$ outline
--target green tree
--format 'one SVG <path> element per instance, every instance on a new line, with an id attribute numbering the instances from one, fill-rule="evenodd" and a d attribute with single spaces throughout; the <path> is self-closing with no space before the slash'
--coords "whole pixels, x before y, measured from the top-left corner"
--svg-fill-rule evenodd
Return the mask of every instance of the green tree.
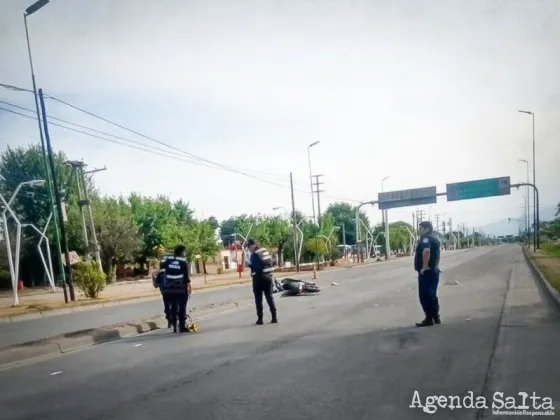
<path id="1" fill-rule="evenodd" d="M 315 239 L 314 237 L 306 240 L 305 245 L 306 250 L 313 255 L 317 255 L 317 251 L 320 256 L 324 256 L 328 254 L 328 248 L 327 243 L 325 239 L 320 237 Z"/>
<path id="2" fill-rule="evenodd" d="M 92 204 L 94 219 L 103 267 L 108 279 L 111 281 L 115 279 L 115 263 L 124 263 L 133 261 L 138 255 L 142 248 L 142 241 L 139 234 L 137 224 L 135 226 L 131 207 L 124 198 L 105 197 Z"/>
<path id="3" fill-rule="evenodd" d="M 357 206 L 353 206 L 347 203 L 341 202 L 330 204 L 325 213 L 331 214 L 334 219 L 334 224 L 340 227 L 340 229 L 338 233 L 339 243 L 344 243 L 342 225 L 344 229 L 346 237 L 346 245 L 352 245 L 356 244 L 356 212 Z M 369 229 L 370 223 L 369 219 L 363 210 L 360 210 L 359 215 L 361 222 L 362 220 Z M 361 223 L 360 225 L 360 237 L 364 238 L 367 232 L 367 231 Z"/>
<path id="4" fill-rule="evenodd" d="M 206 266 L 207 261 L 215 259 L 216 255 L 221 248 L 216 239 L 215 230 L 212 225 L 212 224 L 206 221 L 196 223 L 198 249 L 203 263 L 203 268 L 205 277 L 207 273 Z"/>
<path id="5" fill-rule="evenodd" d="M 291 222 L 279 216 L 274 217 L 266 218 L 261 223 L 266 234 L 263 244 L 269 248 L 271 252 L 276 252 L 279 256 L 281 266 L 283 263 L 283 255 L 284 247 L 291 237 L 293 231 L 289 223 Z"/>

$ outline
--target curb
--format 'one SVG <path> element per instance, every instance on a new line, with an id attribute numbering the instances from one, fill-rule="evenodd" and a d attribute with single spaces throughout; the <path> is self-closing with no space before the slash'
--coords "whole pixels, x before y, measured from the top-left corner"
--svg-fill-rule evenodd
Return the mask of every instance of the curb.
<path id="1" fill-rule="evenodd" d="M 50 338 L 32 341 L 0 349 L 0 371 L 10 368 L 35 359 L 59 355 L 105 343 L 111 342 L 160 329 L 167 329 L 167 320 L 163 315 L 152 318 L 108 326 L 100 328 L 77 331 Z M 212 308 L 208 310 L 202 310 L 199 315 L 193 315 L 193 321 L 197 322 L 254 306 L 253 303 L 240 305 L 237 301 L 232 307 L 216 311 Z"/>
<path id="2" fill-rule="evenodd" d="M 559 312 L 560 310 L 560 294 L 548 281 L 544 275 L 537 266 L 531 259 L 527 253 L 526 247 L 522 247 L 522 251 L 526 261 L 528 264 L 533 274 L 538 280 L 546 291 L 548 296 L 550 300 L 554 305 Z"/>
<path id="3" fill-rule="evenodd" d="M 0 368 L 4 369 L 15 366 L 23 362 L 42 357 L 62 354 L 96 345 L 113 341 L 162 328 L 167 326 L 167 320 L 163 317 L 159 317 L 148 320 L 117 325 L 104 328 L 85 330 L 69 333 L 52 338 L 29 342 L 5 348 L 0 350 Z"/>

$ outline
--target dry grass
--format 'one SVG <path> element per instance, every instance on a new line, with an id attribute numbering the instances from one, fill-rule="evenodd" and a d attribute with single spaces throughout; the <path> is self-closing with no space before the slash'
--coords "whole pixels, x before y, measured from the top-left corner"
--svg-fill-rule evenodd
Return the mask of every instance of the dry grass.
<path id="1" fill-rule="evenodd" d="M 535 263 L 552 286 L 560 292 L 560 244 L 543 244 L 542 248 L 535 253 L 530 251 L 531 258 Z"/>

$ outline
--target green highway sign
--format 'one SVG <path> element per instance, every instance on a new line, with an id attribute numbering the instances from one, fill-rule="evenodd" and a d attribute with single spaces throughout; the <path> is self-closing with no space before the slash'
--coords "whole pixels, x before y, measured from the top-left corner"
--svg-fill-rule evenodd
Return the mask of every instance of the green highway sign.
<path id="1" fill-rule="evenodd" d="M 510 176 L 504 177 L 484 179 L 450 184 L 447 184 L 446 191 L 447 201 L 454 201 L 487 197 L 509 195 L 510 193 Z"/>
<path id="2" fill-rule="evenodd" d="M 436 186 L 428 187 L 413 189 L 388 192 L 378 193 L 378 204 L 380 210 L 385 210 L 393 208 L 411 206 L 416 206 L 437 203 Z"/>

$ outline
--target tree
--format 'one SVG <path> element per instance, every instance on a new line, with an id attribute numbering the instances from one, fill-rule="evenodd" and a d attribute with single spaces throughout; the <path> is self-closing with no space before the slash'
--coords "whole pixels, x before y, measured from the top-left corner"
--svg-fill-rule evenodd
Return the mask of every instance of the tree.
<path id="1" fill-rule="evenodd" d="M 283 250 L 285 245 L 290 238 L 292 233 L 292 229 L 289 221 L 279 216 L 269 218 L 265 219 L 261 222 L 262 228 L 266 233 L 266 236 L 263 242 L 264 245 L 270 248 L 270 250 L 278 254 L 280 259 L 279 263 L 283 266 Z"/>
<path id="2" fill-rule="evenodd" d="M 206 268 L 206 264 L 209 259 L 214 259 L 216 255 L 220 248 L 216 240 L 215 230 L 212 225 L 212 224 L 206 221 L 196 223 L 197 235 L 197 240 L 199 251 L 199 253 L 201 256 L 203 264 L 203 270 L 206 277 L 207 272 Z"/>
<path id="3" fill-rule="evenodd" d="M 243 214 L 239 216 L 233 216 L 228 219 L 223 221 L 220 225 L 220 235 L 221 239 L 225 245 L 230 244 L 236 240 L 242 240 L 240 235 L 247 238 L 247 235 L 253 236 L 255 231 L 255 227 L 257 223 L 257 218 L 251 215 Z"/>
<path id="4" fill-rule="evenodd" d="M 115 263 L 122 263 L 129 262 L 135 259 L 142 248 L 142 241 L 138 232 L 138 228 L 134 223 L 132 211 L 131 207 L 127 204 L 125 199 L 121 197 L 118 198 L 106 197 L 101 199 L 92 205 L 103 268 L 109 280 L 115 279 Z"/>
<path id="5" fill-rule="evenodd" d="M 325 213 L 331 214 L 334 220 L 334 225 L 341 227 L 338 233 L 339 243 L 343 243 L 344 241 L 342 227 L 343 225 L 345 233 L 347 246 L 356 244 L 356 212 L 357 206 L 353 206 L 347 203 L 341 202 L 330 204 Z M 361 222 L 362 220 L 369 229 L 370 226 L 370 222 L 367 216 L 363 210 L 360 210 L 359 215 Z M 364 238 L 367 231 L 360 223 L 360 237 Z"/>
<path id="6" fill-rule="evenodd" d="M 210 216 L 206 221 L 207 222 L 212 226 L 212 229 L 217 230 L 220 226 L 219 222 L 218 221 L 214 216 Z"/>
<path id="7" fill-rule="evenodd" d="M 305 246 L 306 250 L 314 255 L 320 254 L 318 256 L 323 256 L 328 254 L 328 249 L 326 240 L 320 237 L 318 238 L 310 238 L 306 240 Z"/>

